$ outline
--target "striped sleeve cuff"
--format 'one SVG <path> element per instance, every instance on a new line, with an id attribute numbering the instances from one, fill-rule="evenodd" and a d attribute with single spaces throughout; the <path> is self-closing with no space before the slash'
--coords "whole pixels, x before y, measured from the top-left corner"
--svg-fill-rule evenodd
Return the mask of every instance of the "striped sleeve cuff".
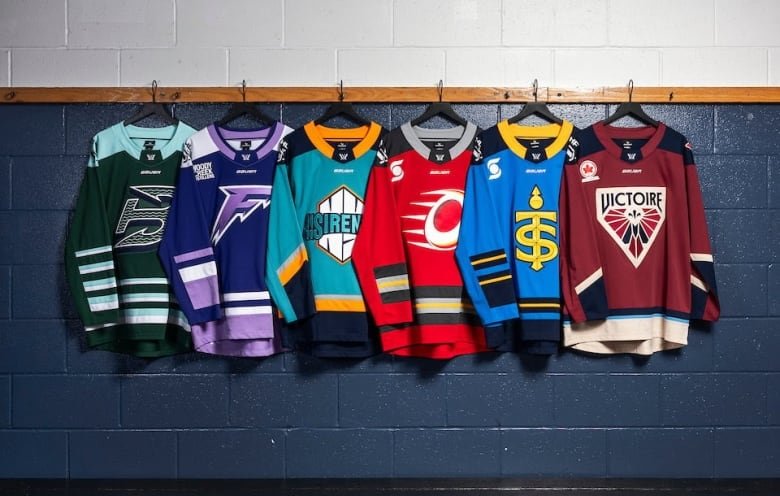
<path id="1" fill-rule="evenodd" d="M 386 304 L 410 301 L 410 289 L 407 268 L 405 263 L 394 264 L 378 267 L 374 269 L 375 279 L 382 303 Z"/>

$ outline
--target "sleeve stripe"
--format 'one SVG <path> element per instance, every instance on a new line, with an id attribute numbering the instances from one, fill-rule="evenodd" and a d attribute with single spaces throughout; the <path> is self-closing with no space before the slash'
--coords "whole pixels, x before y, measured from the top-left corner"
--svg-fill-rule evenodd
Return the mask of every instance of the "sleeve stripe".
<path id="1" fill-rule="evenodd" d="M 579 295 L 589 287 L 603 276 L 602 268 L 599 268 L 579 284 L 575 288 L 575 292 Z"/>
<path id="2" fill-rule="evenodd" d="M 384 288 L 394 287 L 399 286 L 405 286 L 408 288 L 409 283 L 407 275 L 401 276 L 395 276 L 388 278 L 377 279 L 377 285 L 380 290 Z"/>
<path id="3" fill-rule="evenodd" d="M 695 253 L 691 253 L 690 256 L 691 260 L 694 261 L 709 262 L 713 262 L 713 256 L 710 254 Z"/>
<path id="4" fill-rule="evenodd" d="M 408 273 L 408 271 L 405 263 L 400 263 L 378 267 L 374 268 L 374 275 L 377 280 L 393 276 L 406 276 Z"/>
<path id="5" fill-rule="evenodd" d="M 308 258 L 303 243 L 301 243 L 285 261 L 281 265 L 277 270 L 277 274 L 282 284 L 285 285 L 296 275 Z"/>
<path id="6" fill-rule="evenodd" d="M 84 281 L 83 284 L 85 292 L 90 292 L 102 290 L 111 288 L 115 288 L 117 285 L 116 279 L 113 276 L 108 278 L 94 280 Z"/>
<path id="7" fill-rule="evenodd" d="M 192 281 L 203 279 L 213 276 L 216 276 L 217 272 L 216 265 L 214 261 L 204 263 L 185 268 L 179 269 L 179 273 L 183 282 L 186 283 Z"/>
<path id="8" fill-rule="evenodd" d="M 506 259 L 506 255 L 503 251 L 499 254 L 495 255 L 486 254 L 484 258 L 471 257 L 471 266 L 475 266 L 493 261 L 504 260 Z"/>
<path id="9" fill-rule="evenodd" d="M 508 274 L 489 279 L 481 280 L 479 282 L 480 286 L 481 286 L 498 282 L 510 279 L 512 278 L 511 274 Z"/>
<path id="10" fill-rule="evenodd" d="M 103 311 L 105 310 L 118 309 L 119 305 L 118 299 L 116 294 L 111 294 L 113 295 L 108 295 L 88 298 L 89 309 L 93 312 Z"/>
<path id="11" fill-rule="evenodd" d="M 400 281 L 396 281 L 390 284 L 378 285 L 378 290 L 380 294 L 389 293 L 397 291 L 408 290 L 410 289 L 408 280 L 405 280 Z"/>
<path id="12" fill-rule="evenodd" d="M 95 255 L 112 251 L 111 245 L 105 245 L 99 247 L 88 249 L 77 251 L 75 253 L 75 257 L 79 258 L 92 255 Z"/>
<path id="13" fill-rule="evenodd" d="M 410 301 L 411 298 L 409 289 L 402 290 L 398 290 L 381 294 L 380 293 L 382 303 L 387 304 L 402 302 Z"/>
<path id="14" fill-rule="evenodd" d="M 214 255 L 213 248 L 209 247 L 202 249 L 193 251 L 174 256 L 174 260 L 177 264 L 188 261 Z"/>
<path id="15" fill-rule="evenodd" d="M 101 262 L 79 266 L 79 273 L 83 275 L 93 273 L 104 271 L 112 270 L 114 269 L 114 265 L 113 261 L 109 261 L 105 262 Z"/>
<path id="16" fill-rule="evenodd" d="M 693 275 L 692 274 L 690 278 L 691 284 L 695 286 L 703 291 L 708 292 L 708 289 L 706 285 L 702 280 L 697 277 Z"/>

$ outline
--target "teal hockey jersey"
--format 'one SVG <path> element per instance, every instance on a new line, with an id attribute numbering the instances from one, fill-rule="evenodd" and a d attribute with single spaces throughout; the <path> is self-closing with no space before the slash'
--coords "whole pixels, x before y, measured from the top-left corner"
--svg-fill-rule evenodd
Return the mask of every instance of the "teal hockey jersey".
<path id="1" fill-rule="evenodd" d="M 285 346 L 318 356 L 333 357 L 345 356 L 358 357 L 370 356 L 379 352 L 378 332 L 366 313 L 366 307 L 352 263 L 352 249 L 362 216 L 365 193 L 369 175 L 383 130 L 377 123 L 350 129 L 330 128 L 310 122 L 286 137 L 281 143 L 273 189 L 274 194 L 270 212 L 266 278 L 269 292 L 286 322 L 282 337 Z"/>
<path id="2" fill-rule="evenodd" d="M 456 255 L 469 295 L 484 325 L 488 344 L 501 350 L 520 350 L 540 354 L 554 353 L 560 340 L 561 311 L 559 265 L 559 232 L 558 205 L 562 173 L 573 128 L 570 122 L 540 126 L 525 126 L 509 123 L 505 120 L 481 133 L 475 144 L 474 156 L 467 178 L 461 226 Z"/>

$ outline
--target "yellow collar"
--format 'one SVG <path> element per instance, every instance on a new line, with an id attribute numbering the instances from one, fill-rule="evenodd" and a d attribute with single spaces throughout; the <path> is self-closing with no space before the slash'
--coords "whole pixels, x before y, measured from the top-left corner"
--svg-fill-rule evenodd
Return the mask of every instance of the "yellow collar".
<path id="1" fill-rule="evenodd" d="M 502 138 L 510 149 L 524 160 L 528 151 L 525 146 L 518 142 L 516 138 L 525 138 L 529 139 L 540 138 L 556 138 L 553 142 L 545 148 L 546 156 L 550 158 L 562 150 L 566 144 L 573 130 L 573 124 L 565 119 L 562 124 L 552 124 L 540 126 L 525 126 L 518 124 L 509 124 L 507 120 L 503 120 L 497 124 L 498 130 Z"/>

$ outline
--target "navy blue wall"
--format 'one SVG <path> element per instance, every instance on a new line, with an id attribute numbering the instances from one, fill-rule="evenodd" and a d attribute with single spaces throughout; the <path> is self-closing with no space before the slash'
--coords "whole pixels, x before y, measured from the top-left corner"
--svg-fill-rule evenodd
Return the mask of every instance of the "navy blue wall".
<path id="1" fill-rule="evenodd" d="M 137 477 L 152 478 L 235 477 L 578 476 L 723 477 L 780 476 L 780 169 L 780 106 L 646 105 L 646 111 L 689 136 L 697 155 L 721 292 L 723 319 L 711 330 L 692 330 L 689 348 L 642 359 L 623 356 L 595 359 L 565 352 L 545 363 L 511 354 L 463 357 L 444 363 L 382 357 L 361 361 L 322 361 L 290 353 L 263 360 L 221 358 L 197 354 L 148 361 L 84 349 L 79 324 L 65 288 L 62 261 L 64 234 L 84 167 L 89 137 L 132 112 L 132 105 L 0 105 L 0 477 Z M 422 105 L 366 105 L 359 110 L 389 127 L 421 113 Z M 483 127 L 517 111 L 517 105 L 463 105 L 457 109 Z M 610 109 L 603 105 L 562 105 L 552 109 L 583 127 L 605 117 Z M 323 105 L 279 105 L 265 108 L 295 128 L 321 113 Z M 178 105 L 177 116 L 200 128 L 224 112 L 224 105 Z"/>

